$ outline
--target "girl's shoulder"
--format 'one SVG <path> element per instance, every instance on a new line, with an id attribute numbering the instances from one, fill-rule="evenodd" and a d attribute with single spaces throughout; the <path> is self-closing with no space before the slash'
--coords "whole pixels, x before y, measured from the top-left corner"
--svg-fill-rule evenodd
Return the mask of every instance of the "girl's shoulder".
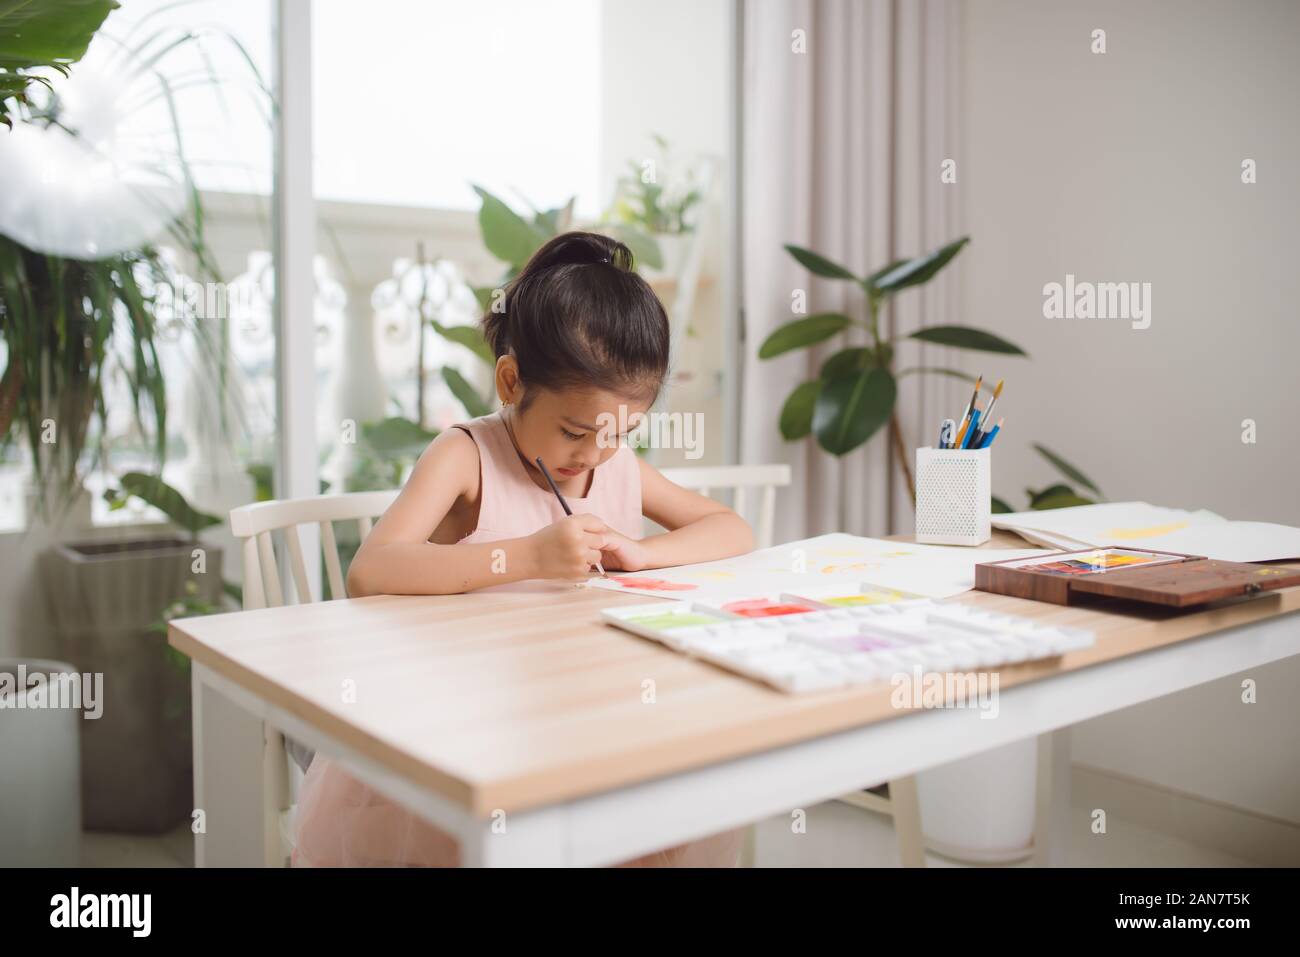
<path id="1" fill-rule="evenodd" d="M 480 463 L 478 446 L 470 434 L 463 429 L 453 426 L 442 431 L 430 442 L 417 461 L 411 477 L 436 478 L 439 483 L 452 483 L 456 490 L 472 498 L 477 496 L 479 485 Z"/>

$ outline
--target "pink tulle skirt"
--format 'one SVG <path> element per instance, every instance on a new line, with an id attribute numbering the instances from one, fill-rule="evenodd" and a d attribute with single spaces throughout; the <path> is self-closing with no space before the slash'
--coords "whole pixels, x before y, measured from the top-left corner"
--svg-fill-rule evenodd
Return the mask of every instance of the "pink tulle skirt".
<path id="1" fill-rule="evenodd" d="M 295 843 L 292 866 L 323 867 L 405 866 L 456 867 L 461 863 L 458 840 L 384 797 L 343 770 L 337 763 L 318 754 L 311 764 L 300 790 L 295 821 Z M 636 858 L 618 865 L 624 867 L 736 867 L 745 834 L 741 828 Z"/>

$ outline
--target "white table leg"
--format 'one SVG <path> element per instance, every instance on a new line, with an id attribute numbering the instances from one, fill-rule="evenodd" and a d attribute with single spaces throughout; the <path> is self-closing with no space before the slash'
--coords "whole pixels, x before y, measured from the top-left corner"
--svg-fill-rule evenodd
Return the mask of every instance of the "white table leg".
<path id="1" fill-rule="evenodd" d="M 889 781 L 890 802 L 900 853 L 901 867 L 926 867 L 926 861 L 916 778 L 912 774 Z"/>
<path id="2" fill-rule="evenodd" d="M 194 810 L 202 810 L 203 830 L 195 834 L 195 867 L 262 867 L 265 861 L 263 815 L 263 722 L 216 690 L 206 680 L 208 672 L 204 667 L 192 662 Z"/>
<path id="3" fill-rule="evenodd" d="M 1069 840 L 1070 784 L 1070 726 L 1038 735 L 1037 792 L 1033 864 L 1039 867 L 1065 867 Z"/>

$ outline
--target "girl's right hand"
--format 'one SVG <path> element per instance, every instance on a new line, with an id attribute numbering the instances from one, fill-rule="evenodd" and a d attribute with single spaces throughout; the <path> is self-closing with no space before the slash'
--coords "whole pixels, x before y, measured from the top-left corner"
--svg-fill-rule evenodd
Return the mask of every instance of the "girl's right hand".
<path id="1" fill-rule="evenodd" d="M 591 577 L 593 565 L 599 564 L 607 527 L 598 517 L 588 514 L 574 514 L 554 523 L 528 537 L 533 547 L 537 578 L 581 581 Z"/>

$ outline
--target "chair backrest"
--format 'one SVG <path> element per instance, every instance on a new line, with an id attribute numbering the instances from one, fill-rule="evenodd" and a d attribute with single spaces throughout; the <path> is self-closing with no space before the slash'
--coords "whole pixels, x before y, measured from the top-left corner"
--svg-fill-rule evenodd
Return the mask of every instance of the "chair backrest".
<path id="1" fill-rule="evenodd" d="M 279 531 L 284 539 L 298 602 L 304 603 L 312 601 L 298 526 L 313 523 L 319 526 L 321 548 L 332 598 L 346 598 L 346 592 L 333 525 L 335 521 L 357 521 L 362 541 L 369 534 L 375 518 L 382 515 L 398 495 L 398 489 L 314 496 L 297 499 L 261 502 L 232 509 L 230 515 L 232 534 L 241 541 L 243 556 L 243 596 L 245 609 L 277 607 L 286 603 L 277 568 L 272 533 Z"/>
<path id="2" fill-rule="evenodd" d="M 232 534 L 241 542 L 243 557 L 243 594 L 245 610 L 285 605 L 285 590 L 280 582 L 272 533 L 279 532 L 284 540 L 298 603 L 312 601 L 299 525 L 315 524 L 319 527 L 321 547 L 331 598 L 347 597 L 333 522 L 357 521 L 361 540 L 369 534 L 375 518 L 382 515 L 397 497 L 398 489 L 328 495 L 255 503 L 230 510 Z M 717 489 L 732 491 L 732 507 L 755 527 L 756 547 L 770 547 L 773 538 L 776 488 L 790 485 L 792 469 L 785 464 L 664 469 L 663 474 L 673 482 L 707 496 Z M 757 505 L 753 518 L 746 514 L 751 489 L 756 493 Z"/>
<path id="3" fill-rule="evenodd" d="M 677 485 L 708 496 L 715 490 L 730 490 L 732 494 L 731 507 L 751 524 L 755 532 L 755 544 L 758 549 L 773 545 L 776 488 L 788 486 L 791 482 L 791 467 L 785 464 L 671 468 L 662 470 L 662 474 Z M 756 491 L 757 507 L 752 516 L 747 514 L 751 490 Z"/>

